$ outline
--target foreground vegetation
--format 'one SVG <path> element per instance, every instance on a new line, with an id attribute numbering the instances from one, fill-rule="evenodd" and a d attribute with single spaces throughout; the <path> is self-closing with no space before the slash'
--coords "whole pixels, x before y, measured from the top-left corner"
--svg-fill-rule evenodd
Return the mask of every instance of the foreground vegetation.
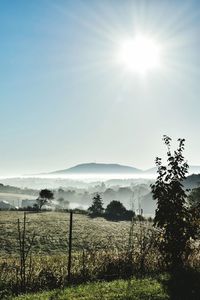
<path id="1" fill-rule="evenodd" d="M 172 299 L 175 300 L 200 300 L 200 273 L 188 268 L 187 270 L 170 274 L 165 273 L 161 275 L 157 275 L 152 277 L 140 278 L 133 277 L 126 280 L 115 280 L 111 282 L 107 282 L 103 281 L 94 283 L 88 283 L 57 290 L 35 294 L 28 294 L 14 298 L 14 300 L 80 300 L 84 299 L 91 300 L 146 300 Z"/>
<path id="2" fill-rule="evenodd" d="M 132 279 L 127 281 L 123 280 L 118 280 L 111 282 L 101 282 L 93 283 L 82 285 L 75 287 L 68 288 L 64 290 L 57 290 L 49 292 L 38 294 L 29 294 L 24 296 L 20 296 L 13 299 L 14 300 L 67 300 L 65 299 L 76 300 L 86 299 L 89 300 L 128 300 L 132 299 L 137 300 L 158 299 L 156 300 L 166 299 L 170 299 L 162 286 L 157 280 L 151 279 L 144 279 L 140 280 Z"/>
<path id="3" fill-rule="evenodd" d="M 1 222 L 1 229 L 0 233 L 1 245 L 0 270 L 0 284 L 1 296 L 6 295 L 9 291 L 15 293 L 22 291 L 35 291 L 55 288 L 64 287 L 67 281 L 68 241 L 69 213 L 48 212 L 27 214 L 26 225 L 26 232 L 25 249 L 29 247 L 33 232 L 35 234 L 30 253 L 25 262 L 25 271 L 22 270 L 20 254 L 19 235 L 17 224 L 17 219 L 21 220 L 19 225 L 23 225 L 23 212 L 0 212 Z M 159 254 L 156 250 L 154 241 L 156 232 L 152 227 L 152 223 L 144 222 L 133 223 L 129 222 L 109 222 L 102 218 L 92 219 L 84 215 L 75 214 L 73 225 L 72 256 L 72 260 L 71 279 L 73 283 L 78 283 L 90 280 L 96 280 L 122 278 L 130 277 L 134 273 L 140 273 L 144 271 L 149 272 L 159 268 Z M 25 273 L 25 278 L 22 277 L 21 271 Z"/>
<path id="4" fill-rule="evenodd" d="M 135 275 L 138 277 L 145 276 L 152 277 L 156 273 L 162 272 L 165 268 L 162 257 L 157 246 L 157 236 L 158 232 L 152 227 L 152 223 L 146 221 L 133 223 L 129 222 L 111 222 L 101 218 L 92 219 L 84 215 L 75 214 L 73 225 L 72 256 L 71 283 L 78 284 L 90 281 L 114 280 L 120 278 L 128 279 Z M 65 287 L 68 281 L 67 267 L 68 257 L 67 253 L 68 247 L 68 238 L 69 214 L 56 212 L 31 213 L 27 215 L 26 235 L 27 235 L 26 245 L 27 247 L 34 231 L 35 237 L 30 254 L 26 262 L 26 273 L 25 286 L 22 286 L 20 270 L 20 260 L 19 245 L 17 225 L 17 219 L 19 219 L 21 224 L 23 220 L 23 212 L 0 212 L 0 237 L 1 241 L 0 272 L 0 299 L 9 294 L 17 294 L 23 292 L 33 292 L 56 289 Z M 199 247 L 194 245 L 194 250 L 188 260 L 188 264 L 198 270 L 200 260 L 199 258 L 200 254 Z M 65 293 L 75 293 L 79 297 L 80 288 L 71 289 Z M 51 291 L 48 295 L 54 294 Z"/>

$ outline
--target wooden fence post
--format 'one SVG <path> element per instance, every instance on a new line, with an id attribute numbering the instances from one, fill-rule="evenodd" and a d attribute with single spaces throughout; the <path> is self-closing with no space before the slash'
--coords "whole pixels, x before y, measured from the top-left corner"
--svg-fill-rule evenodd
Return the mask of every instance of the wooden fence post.
<path id="1" fill-rule="evenodd" d="M 71 276 L 71 262 L 72 256 L 71 258 L 72 248 L 72 232 L 73 216 L 73 211 L 70 211 L 70 217 L 69 232 L 69 242 L 68 257 L 68 282 L 70 282 Z"/>

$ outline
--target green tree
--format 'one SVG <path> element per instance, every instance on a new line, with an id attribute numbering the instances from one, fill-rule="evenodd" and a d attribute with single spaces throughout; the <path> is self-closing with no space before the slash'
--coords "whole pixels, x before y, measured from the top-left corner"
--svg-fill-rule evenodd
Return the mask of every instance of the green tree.
<path id="1" fill-rule="evenodd" d="M 43 209 L 42 208 L 42 206 L 46 205 L 44 204 L 50 203 L 48 202 L 54 198 L 54 196 L 53 192 L 47 189 L 44 189 L 40 191 L 39 196 L 36 200 L 38 207 L 39 210 Z"/>
<path id="2" fill-rule="evenodd" d="M 89 214 L 90 216 L 95 217 L 102 216 L 104 212 L 103 203 L 102 199 L 98 193 L 93 197 L 93 202 L 91 206 L 88 209 Z"/>
<path id="3" fill-rule="evenodd" d="M 105 215 L 107 219 L 114 220 L 121 220 L 126 219 L 126 215 L 127 211 L 123 204 L 119 201 L 113 200 L 107 206 L 105 211 Z"/>
<path id="4" fill-rule="evenodd" d="M 171 268 L 175 269 L 183 266 L 185 257 L 188 252 L 188 246 L 190 238 L 195 238 L 195 231 L 191 222 L 191 216 L 189 206 L 187 206 L 187 196 L 182 183 L 185 178 L 188 171 L 188 165 L 183 156 L 184 146 L 185 139 L 178 139 L 179 144 L 177 149 L 172 154 L 171 149 L 171 138 L 165 135 L 163 139 L 167 149 L 167 166 L 162 165 L 162 161 L 161 158 L 156 158 L 156 163 L 158 175 L 155 184 L 151 185 L 153 197 L 157 202 L 157 207 L 154 222 L 154 226 L 161 228 L 160 244 L 160 249 L 164 256 L 166 264 Z"/>
<path id="5" fill-rule="evenodd" d="M 195 227 L 196 227 L 197 233 L 198 238 L 200 235 L 200 187 L 193 189 L 190 193 L 188 197 L 188 202 L 190 206 L 190 210 L 192 218 L 192 222 Z"/>

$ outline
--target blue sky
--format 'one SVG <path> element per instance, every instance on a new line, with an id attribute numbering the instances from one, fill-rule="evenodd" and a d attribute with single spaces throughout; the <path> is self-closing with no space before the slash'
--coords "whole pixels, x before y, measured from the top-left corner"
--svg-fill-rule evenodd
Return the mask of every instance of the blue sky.
<path id="1" fill-rule="evenodd" d="M 141 1 L 109 0 L 105 1 L 85 0 L 69 0 L 65 1 L 57 0 L 0 0 L 0 137 L 1 141 L 0 154 L 0 176 L 48 171 L 65 168 L 83 162 L 116 162 L 146 169 L 153 166 L 155 156 L 164 154 L 164 149 L 161 139 L 163 134 L 168 134 L 173 138 L 186 137 L 186 156 L 190 164 L 200 164 L 200 141 L 199 136 L 200 120 L 199 116 L 200 106 L 199 98 L 200 90 L 200 61 L 199 57 L 200 37 L 200 1 Z M 114 59 L 120 40 L 127 36 L 132 36 L 137 30 L 157 39 L 162 47 L 161 67 L 143 78 L 135 74 L 126 73 Z"/>

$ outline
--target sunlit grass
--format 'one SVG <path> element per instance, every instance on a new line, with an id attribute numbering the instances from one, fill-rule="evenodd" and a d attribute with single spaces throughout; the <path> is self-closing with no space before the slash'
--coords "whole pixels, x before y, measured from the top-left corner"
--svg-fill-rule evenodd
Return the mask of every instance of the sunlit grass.
<path id="1" fill-rule="evenodd" d="M 169 299 L 169 298 L 158 281 L 151 279 L 147 279 L 139 280 L 133 279 L 131 280 L 118 280 L 111 282 L 102 282 L 92 283 L 70 288 L 63 290 L 57 290 L 49 292 L 38 294 L 31 294 L 17 297 L 12 300 L 16 300 L 64 300 L 68 299 L 73 300 L 79 300 L 83 299 L 92 300 L 132 300 L 130 299 L 139 300 L 146 300 L 155 299 L 159 300 Z"/>

